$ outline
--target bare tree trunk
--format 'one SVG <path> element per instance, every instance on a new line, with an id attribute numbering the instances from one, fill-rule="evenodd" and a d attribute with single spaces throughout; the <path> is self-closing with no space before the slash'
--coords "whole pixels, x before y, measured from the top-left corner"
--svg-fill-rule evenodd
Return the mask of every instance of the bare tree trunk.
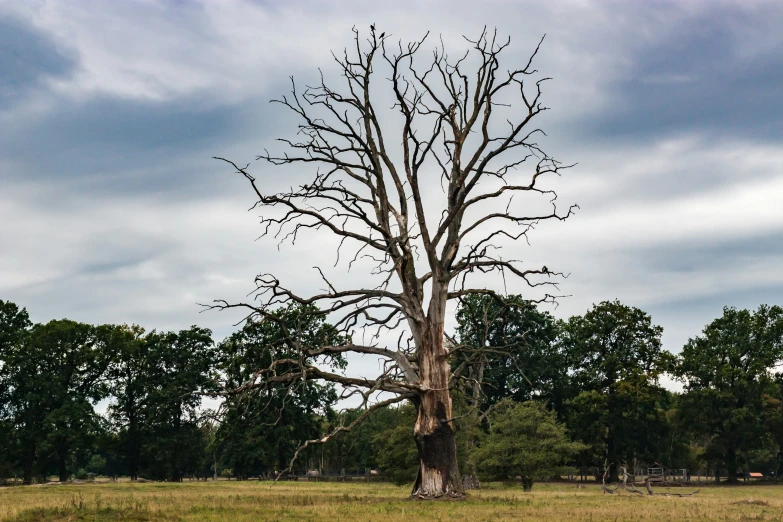
<path id="1" fill-rule="evenodd" d="M 457 459 L 455 435 L 452 422 L 452 402 L 449 390 L 449 383 L 451 372 L 443 340 L 443 323 L 438 317 L 434 328 L 429 328 L 421 340 L 422 344 L 419 353 L 419 364 L 422 387 L 428 390 L 421 394 L 419 398 L 417 421 L 414 426 L 414 434 L 420 459 L 420 470 L 412 491 L 412 496 L 427 498 L 462 494 L 462 486 Z M 437 306 L 431 306 L 431 311 Z"/>
<path id="2" fill-rule="evenodd" d="M 412 495 L 423 497 L 438 497 L 444 495 L 459 494 L 463 491 L 458 467 L 454 431 L 451 424 L 448 420 L 451 414 L 451 402 L 447 392 L 429 392 L 422 399 L 414 429 L 414 434 L 420 458 L 420 468 L 416 483 L 414 485 Z"/>

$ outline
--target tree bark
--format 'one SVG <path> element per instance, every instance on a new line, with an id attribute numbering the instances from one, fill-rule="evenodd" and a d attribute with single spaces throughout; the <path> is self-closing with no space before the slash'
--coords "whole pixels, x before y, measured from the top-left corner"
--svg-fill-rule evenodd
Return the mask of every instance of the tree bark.
<path id="1" fill-rule="evenodd" d="M 443 321 L 437 321 L 434 327 L 430 327 L 421 338 L 421 348 L 419 352 L 419 364 L 422 387 L 426 389 L 419 397 L 417 420 L 414 426 L 414 435 L 420 459 L 420 469 L 411 495 L 418 498 L 431 498 L 445 496 L 461 496 L 463 492 L 457 459 L 455 435 L 452 420 L 452 403 L 449 388 L 451 370 L 448 361 L 443 339 Z"/>
<path id="2" fill-rule="evenodd" d="M 458 496 L 462 494 L 462 486 L 457 461 L 455 435 L 450 419 L 451 413 L 451 402 L 446 391 L 446 398 L 440 392 L 429 392 L 422 398 L 414 430 L 414 434 L 420 459 L 420 469 L 412 491 L 412 496 L 429 498 L 447 495 Z"/>
<path id="3" fill-rule="evenodd" d="M 727 483 L 734 484 L 738 483 L 737 467 L 736 460 L 737 460 L 736 451 L 734 448 L 729 448 L 726 455 L 727 477 Z"/>
<path id="4" fill-rule="evenodd" d="M 736 472 L 737 471 L 730 468 L 728 469 L 727 470 L 727 483 L 734 484 L 738 483 L 738 476 Z"/>
<path id="5" fill-rule="evenodd" d="M 58 459 L 59 481 L 62 483 L 68 481 L 67 458 L 67 452 L 63 451 L 58 451 Z"/>
<path id="6" fill-rule="evenodd" d="M 33 465 L 34 461 L 35 451 L 35 445 L 30 445 L 24 450 L 23 465 L 23 484 L 28 485 L 32 484 Z"/>

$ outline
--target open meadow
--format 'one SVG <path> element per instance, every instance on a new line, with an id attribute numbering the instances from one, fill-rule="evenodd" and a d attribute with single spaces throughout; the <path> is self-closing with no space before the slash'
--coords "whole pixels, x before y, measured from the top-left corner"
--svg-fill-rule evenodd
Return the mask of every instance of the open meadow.
<path id="1" fill-rule="evenodd" d="M 595 483 L 579 488 L 572 484 L 537 484 L 532 493 L 525 493 L 517 486 L 492 485 L 471 493 L 468 499 L 461 501 L 406 501 L 409 489 L 383 483 L 325 483 L 289 482 L 285 483 L 220 481 L 201 483 L 127 483 L 0 488 L 0 518 L 3 522 L 62 521 L 255 521 L 374 521 L 378 522 L 474 520 L 478 521 L 535 520 L 611 521 L 616 520 L 652 521 L 671 520 L 684 521 L 783 520 L 783 487 L 765 486 L 707 487 L 694 496 L 685 498 L 658 496 L 604 495 Z"/>

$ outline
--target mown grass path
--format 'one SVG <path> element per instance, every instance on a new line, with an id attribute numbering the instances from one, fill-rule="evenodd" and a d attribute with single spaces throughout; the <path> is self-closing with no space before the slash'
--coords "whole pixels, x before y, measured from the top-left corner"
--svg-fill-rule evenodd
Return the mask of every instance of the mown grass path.
<path id="1" fill-rule="evenodd" d="M 594 483 L 580 489 L 571 484 L 537 484 L 532 493 L 523 493 L 520 487 L 496 485 L 474 492 L 465 501 L 407 501 L 408 489 L 380 483 L 322 483 L 290 482 L 275 484 L 254 481 L 242 482 L 220 481 L 201 483 L 96 484 L 0 488 L 0 520 L 17 522 L 48 521 L 76 522 L 87 521 L 267 521 L 391 522 L 414 521 L 442 522 L 453 521 L 550 521 L 570 520 L 579 521 L 715 521 L 752 520 L 783 521 L 783 486 L 708 487 L 689 498 L 644 497 L 628 494 L 604 496 Z"/>

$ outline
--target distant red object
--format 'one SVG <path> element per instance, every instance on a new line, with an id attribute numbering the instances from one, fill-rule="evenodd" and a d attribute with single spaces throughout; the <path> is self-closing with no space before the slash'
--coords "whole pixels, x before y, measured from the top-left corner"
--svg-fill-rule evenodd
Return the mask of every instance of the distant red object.
<path id="1" fill-rule="evenodd" d="M 749 473 L 748 474 L 749 478 L 762 478 L 764 477 L 762 473 L 755 472 L 751 472 Z"/>

